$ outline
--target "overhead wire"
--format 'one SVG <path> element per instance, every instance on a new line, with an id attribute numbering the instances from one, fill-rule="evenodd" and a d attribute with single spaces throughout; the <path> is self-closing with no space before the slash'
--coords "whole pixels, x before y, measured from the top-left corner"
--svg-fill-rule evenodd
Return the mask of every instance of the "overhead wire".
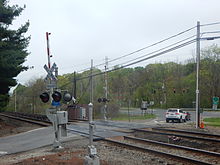
<path id="1" fill-rule="evenodd" d="M 220 33 L 220 31 L 212 31 L 208 32 L 204 32 L 200 34 L 212 34 L 215 33 L 213 34 Z"/>
<path id="2" fill-rule="evenodd" d="M 121 64 L 117 64 L 119 65 L 123 65 L 129 62 L 131 62 L 135 60 L 137 60 L 146 56 L 156 53 L 168 48 L 183 42 L 188 40 L 196 36 L 197 35 L 192 35 L 194 36 L 191 36 L 187 38 L 180 41 L 179 41 L 167 46 L 155 51 L 149 53 L 141 56 L 134 59 L 132 59 L 128 61 Z"/>
<path id="3" fill-rule="evenodd" d="M 193 39 L 189 41 L 176 46 L 171 48 L 158 53 L 153 55 L 139 60 L 125 65 L 119 67 L 106 71 L 106 72 L 110 72 L 118 70 L 132 65 L 148 60 L 152 58 L 154 58 L 161 55 L 175 50 L 188 45 L 193 43 L 197 40 L 195 39 Z M 93 77 L 96 76 L 103 74 L 105 74 L 105 72 L 101 72 L 100 73 L 89 75 L 91 76 L 82 77 L 77 80 L 80 80 L 85 79 L 90 77 L 93 76 Z"/>
<path id="4" fill-rule="evenodd" d="M 108 61 L 108 62 L 112 62 L 126 57 L 134 54 L 149 48 L 162 43 L 166 41 L 176 37 L 185 33 L 194 29 L 195 28 L 197 27 L 195 26 L 192 27 L 186 30 L 180 32 L 176 34 L 162 40 L 147 46 L 132 52 L 116 58 Z M 105 63 L 101 63 L 101 64 L 94 65 L 94 67 L 98 67 L 104 65 L 105 65 Z M 88 68 L 78 71 L 79 72 L 85 71 L 90 69 L 91 68 Z"/>
<path id="5" fill-rule="evenodd" d="M 214 23 L 204 24 L 199 25 L 201 26 L 210 26 L 220 24 L 220 22 L 215 22 Z"/>

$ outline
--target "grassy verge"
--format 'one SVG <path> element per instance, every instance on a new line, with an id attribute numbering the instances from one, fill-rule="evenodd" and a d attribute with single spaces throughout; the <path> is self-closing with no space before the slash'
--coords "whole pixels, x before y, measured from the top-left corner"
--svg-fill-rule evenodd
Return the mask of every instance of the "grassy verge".
<path id="1" fill-rule="evenodd" d="M 130 116 L 130 120 L 132 121 L 133 120 L 141 120 L 152 119 L 156 118 L 156 115 L 154 114 L 146 114 L 144 115 L 138 115 Z M 112 118 L 112 120 L 125 121 L 129 121 L 129 116 L 126 114 L 120 114 L 116 117 Z"/>
<path id="2" fill-rule="evenodd" d="M 205 118 L 204 121 L 206 122 L 205 125 L 212 126 L 220 127 L 220 118 Z"/>

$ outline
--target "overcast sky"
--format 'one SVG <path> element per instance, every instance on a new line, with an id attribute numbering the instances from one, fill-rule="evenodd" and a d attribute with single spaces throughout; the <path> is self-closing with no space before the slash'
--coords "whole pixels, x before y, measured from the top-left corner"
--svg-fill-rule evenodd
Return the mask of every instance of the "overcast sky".
<path id="1" fill-rule="evenodd" d="M 196 24 L 198 20 L 202 24 L 206 24 L 214 22 L 220 22 L 220 0 L 61 0 L 10 0 L 10 4 L 17 4 L 20 6 L 26 5 L 26 8 L 18 18 L 14 21 L 13 28 L 17 28 L 28 20 L 30 21 L 30 27 L 28 33 L 31 37 L 30 45 L 28 49 L 30 53 L 24 65 L 34 66 L 34 68 L 19 74 L 17 78 L 19 83 L 26 83 L 30 80 L 46 75 L 46 71 L 42 68 L 47 63 L 46 40 L 45 32 L 50 32 L 50 45 L 52 57 L 51 62 L 55 62 L 58 66 L 60 74 L 70 73 L 81 70 L 90 66 L 91 58 L 94 62 L 94 65 L 99 64 L 104 62 L 105 56 L 111 60 L 129 53 L 154 43 L 197 25 Z M 137 65 L 144 66 L 150 63 L 171 61 L 180 62 L 193 57 L 195 53 L 195 44 L 191 45 L 173 52 L 151 60 L 143 62 Z M 156 47 L 120 60 L 109 63 L 109 67 L 115 65 L 120 64 L 126 61 L 156 50 L 162 47 L 195 34 L 196 34 L 196 29 L 193 30 L 175 40 L 166 42 L 164 45 L 159 45 Z M 220 25 L 204 27 L 203 31 L 215 31 L 220 30 Z M 213 41 L 204 41 L 201 48 L 214 43 L 219 44 L 220 40 Z M 100 69 L 105 69 L 102 65 Z"/>

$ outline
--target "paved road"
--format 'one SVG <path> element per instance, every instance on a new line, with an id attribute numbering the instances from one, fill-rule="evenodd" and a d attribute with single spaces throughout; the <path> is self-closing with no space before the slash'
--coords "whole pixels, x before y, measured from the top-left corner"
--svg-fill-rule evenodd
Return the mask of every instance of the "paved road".
<path id="1" fill-rule="evenodd" d="M 6 154 L 9 154 L 21 152 L 30 150 L 45 146 L 51 145 L 52 146 L 55 136 L 54 134 L 53 127 L 49 127 L 45 128 L 42 128 L 15 135 L 0 138 L 0 156 L 2 156 Z M 122 128 L 142 128 L 146 126 L 144 124 L 130 123 L 124 123 L 108 121 L 99 121 L 95 122 L 96 127 L 95 130 L 94 135 L 101 137 L 106 137 L 121 136 L 125 135 L 125 133 L 116 131 L 117 129 Z M 81 132 L 88 133 L 88 129 L 89 127 L 88 122 L 83 122 L 79 123 L 67 125 L 68 130 L 69 129 L 76 130 Z M 80 138 L 78 133 L 71 131 L 68 132 L 68 137 L 62 138 L 62 142 L 63 141 L 69 140 L 75 138 Z"/>
<path id="2" fill-rule="evenodd" d="M 150 113 L 152 113 L 156 115 L 157 118 L 155 119 L 158 121 L 165 121 L 165 116 L 166 110 L 160 109 L 149 109 L 145 112 Z M 204 111 L 201 115 L 203 118 L 212 117 L 220 117 L 220 111 Z M 141 115 L 142 113 L 143 112 L 139 109 L 133 109 L 131 110 L 130 111 L 130 115 Z M 191 115 L 191 121 L 195 121 L 195 115 L 196 115 L 195 111 L 189 111 Z M 128 111 L 126 110 L 120 110 L 121 113 L 128 114 Z"/>
<path id="3" fill-rule="evenodd" d="M 49 145 L 52 145 L 54 140 L 55 135 L 54 134 L 53 127 L 46 127 L 38 129 L 37 129 L 29 131 L 24 133 L 20 133 L 16 135 L 8 136 L 0 138 L 0 156 L 2 155 L 15 153 L 19 152 L 26 151 Z M 63 138 L 63 140 L 68 140 L 66 139 L 74 137 L 77 135 L 69 134 L 68 133 L 68 138 Z"/>

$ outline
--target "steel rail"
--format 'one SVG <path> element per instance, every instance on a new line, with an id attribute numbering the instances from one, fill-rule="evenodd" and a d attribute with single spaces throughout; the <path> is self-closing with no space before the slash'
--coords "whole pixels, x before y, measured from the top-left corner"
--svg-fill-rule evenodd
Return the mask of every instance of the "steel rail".
<path id="1" fill-rule="evenodd" d="M 125 140 L 126 139 L 142 142 L 149 143 L 159 145 L 161 145 L 166 147 L 170 147 L 178 149 L 186 150 L 190 151 L 197 152 L 204 154 L 215 156 L 219 157 L 220 159 L 220 153 L 216 152 L 209 151 L 200 149 L 194 148 L 183 146 L 172 144 L 161 142 L 152 140 L 139 138 L 130 136 L 124 136 Z"/>
<path id="2" fill-rule="evenodd" d="M 89 133 L 81 131 L 74 129 L 67 128 L 67 131 L 71 132 L 75 132 L 81 134 L 81 136 L 87 137 L 88 138 L 89 137 Z M 93 140 L 95 141 L 104 140 L 104 137 L 96 135 L 93 135 L 94 139 Z"/>
<path id="3" fill-rule="evenodd" d="M 220 140 L 211 138 L 200 137 L 194 136 L 185 135 L 170 133 L 166 133 L 162 132 L 152 131 L 140 129 L 133 129 L 134 131 L 147 133 L 156 134 L 164 135 L 175 136 L 186 138 L 193 139 L 205 141 L 214 142 L 220 143 Z"/>
<path id="4" fill-rule="evenodd" d="M 185 157 L 171 154 L 159 151 L 148 149 L 143 147 L 139 147 L 135 145 L 127 144 L 129 143 L 124 143 L 119 141 L 113 140 L 109 138 L 105 138 L 101 136 L 94 135 L 94 137 L 97 137 L 93 140 L 95 141 L 99 141 L 101 140 L 112 143 L 119 145 L 125 146 L 131 148 L 131 149 L 135 149 L 146 152 L 146 151 L 152 153 L 160 155 L 166 156 L 177 159 L 178 160 L 182 160 L 188 162 L 195 163 L 193 164 L 206 165 L 210 165 L 210 163 L 203 162 L 198 160 Z M 66 129 L 69 131 L 75 132 L 80 134 L 85 137 L 87 137 L 90 135 L 87 132 L 81 131 L 74 129 Z M 130 137 L 128 136 L 124 136 L 125 139 Z M 200 152 L 198 148 L 197 152 Z"/>
<path id="5" fill-rule="evenodd" d="M 131 144 L 126 143 L 114 140 L 105 138 L 104 141 L 112 143 L 118 145 L 125 147 L 130 147 L 128 148 L 134 149 L 145 152 L 148 152 L 159 155 L 170 157 L 175 159 L 178 160 L 187 161 L 185 162 L 192 163 L 202 165 L 212 165 L 209 163 L 200 161 L 195 159 L 189 158 L 182 156 L 175 155 L 168 153 L 164 152 L 151 149 L 146 149 L 148 148 L 138 146 Z"/>
<path id="6" fill-rule="evenodd" d="M 203 136 L 207 136 L 215 138 L 220 138 L 220 135 L 218 134 L 213 134 L 205 133 L 197 132 L 182 130 L 171 129 L 161 128 L 153 128 L 151 129 L 161 131 L 176 132 L 190 134 L 199 135 Z"/>
<path id="7" fill-rule="evenodd" d="M 6 117 L 11 118 L 17 120 L 18 120 L 30 123 L 35 124 L 46 127 L 52 125 L 47 122 L 41 121 L 37 121 L 32 119 L 28 119 L 20 117 L 12 116 L 0 113 L 0 115 Z"/>

